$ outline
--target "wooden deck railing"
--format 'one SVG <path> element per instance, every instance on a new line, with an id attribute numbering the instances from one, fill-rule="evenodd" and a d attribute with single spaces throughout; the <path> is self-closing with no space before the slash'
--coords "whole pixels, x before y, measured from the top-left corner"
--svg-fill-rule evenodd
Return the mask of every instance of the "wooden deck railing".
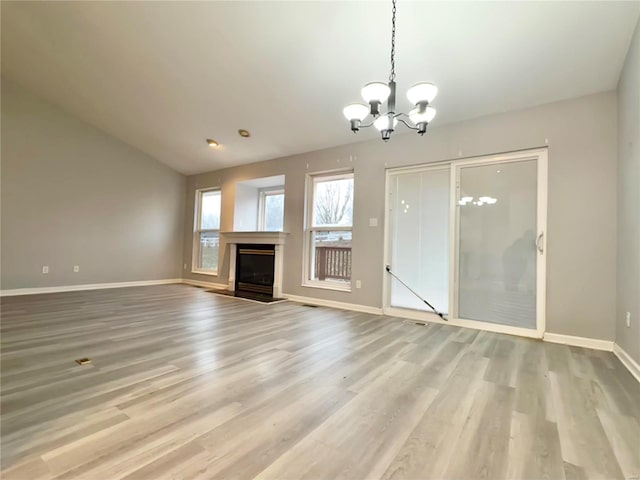
<path id="1" fill-rule="evenodd" d="M 315 270 L 318 280 L 332 279 L 343 280 L 350 280 L 351 276 L 351 268 L 352 260 L 350 247 L 317 246 L 315 252 Z"/>

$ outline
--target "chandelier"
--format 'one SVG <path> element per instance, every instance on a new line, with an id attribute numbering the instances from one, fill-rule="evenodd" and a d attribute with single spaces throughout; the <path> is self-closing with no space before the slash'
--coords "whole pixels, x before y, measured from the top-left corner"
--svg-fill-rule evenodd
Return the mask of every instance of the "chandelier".
<path id="1" fill-rule="evenodd" d="M 391 68 L 388 83 L 374 82 L 366 84 L 361 91 L 362 96 L 367 105 L 359 103 L 354 103 L 346 106 L 343 110 L 344 115 L 350 122 L 351 129 L 355 134 L 362 128 L 374 126 L 380 131 L 384 142 L 388 141 L 399 121 L 422 136 L 426 132 L 428 123 L 435 117 L 436 111 L 430 104 L 436 96 L 438 89 L 433 83 L 424 82 L 415 84 L 407 92 L 407 98 L 414 107 L 408 114 L 395 112 L 396 106 L 395 59 L 396 5 L 396 0 L 392 0 Z M 380 108 L 385 101 L 387 102 L 387 113 L 381 113 Z M 371 114 L 372 119 L 366 124 L 361 123 Z"/>

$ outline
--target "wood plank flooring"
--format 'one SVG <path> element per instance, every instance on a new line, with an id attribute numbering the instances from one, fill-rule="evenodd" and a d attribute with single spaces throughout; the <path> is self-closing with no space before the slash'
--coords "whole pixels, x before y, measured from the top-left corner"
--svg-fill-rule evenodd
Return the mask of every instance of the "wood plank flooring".
<path id="1" fill-rule="evenodd" d="M 2 390 L 1 395 L 2 479 L 60 479 L 439 479 L 443 478 L 526 479 L 631 479 L 640 476 L 640 386 L 612 354 L 438 324 L 420 326 L 395 318 L 287 303 L 263 305 L 217 295 L 184 284 L 2 298 Z M 92 364 L 81 366 L 73 360 L 90 356 Z"/>

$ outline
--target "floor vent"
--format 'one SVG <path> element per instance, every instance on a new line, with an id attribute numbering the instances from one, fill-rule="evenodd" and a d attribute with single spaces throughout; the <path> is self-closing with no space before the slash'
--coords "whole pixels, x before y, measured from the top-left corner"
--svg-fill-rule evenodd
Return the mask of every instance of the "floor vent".
<path id="1" fill-rule="evenodd" d="M 89 364 L 93 361 L 89 358 L 81 358 L 74 361 L 80 365 L 84 365 Z"/>
<path id="2" fill-rule="evenodd" d="M 421 326 L 425 326 L 425 327 L 429 325 L 427 322 L 412 320 L 404 320 L 403 322 L 404 324 Z"/>

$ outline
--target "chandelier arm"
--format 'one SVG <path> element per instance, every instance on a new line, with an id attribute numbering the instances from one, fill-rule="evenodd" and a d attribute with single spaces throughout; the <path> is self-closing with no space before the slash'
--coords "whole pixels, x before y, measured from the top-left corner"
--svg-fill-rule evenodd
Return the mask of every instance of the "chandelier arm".
<path id="1" fill-rule="evenodd" d="M 360 127 L 358 128 L 367 128 L 373 126 L 375 122 L 375 120 L 370 123 L 365 125 L 362 124 L 358 126 Z"/>
<path id="2" fill-rule="evenodd" d="M 419 130 L 418 128 L 411 125 L 408 122 L 401 118 L 397 119 L 407 127 L 412 130 L 418 131 Z M 397 114 L 400 115 L 405 115 L 403 114 Z"/>

